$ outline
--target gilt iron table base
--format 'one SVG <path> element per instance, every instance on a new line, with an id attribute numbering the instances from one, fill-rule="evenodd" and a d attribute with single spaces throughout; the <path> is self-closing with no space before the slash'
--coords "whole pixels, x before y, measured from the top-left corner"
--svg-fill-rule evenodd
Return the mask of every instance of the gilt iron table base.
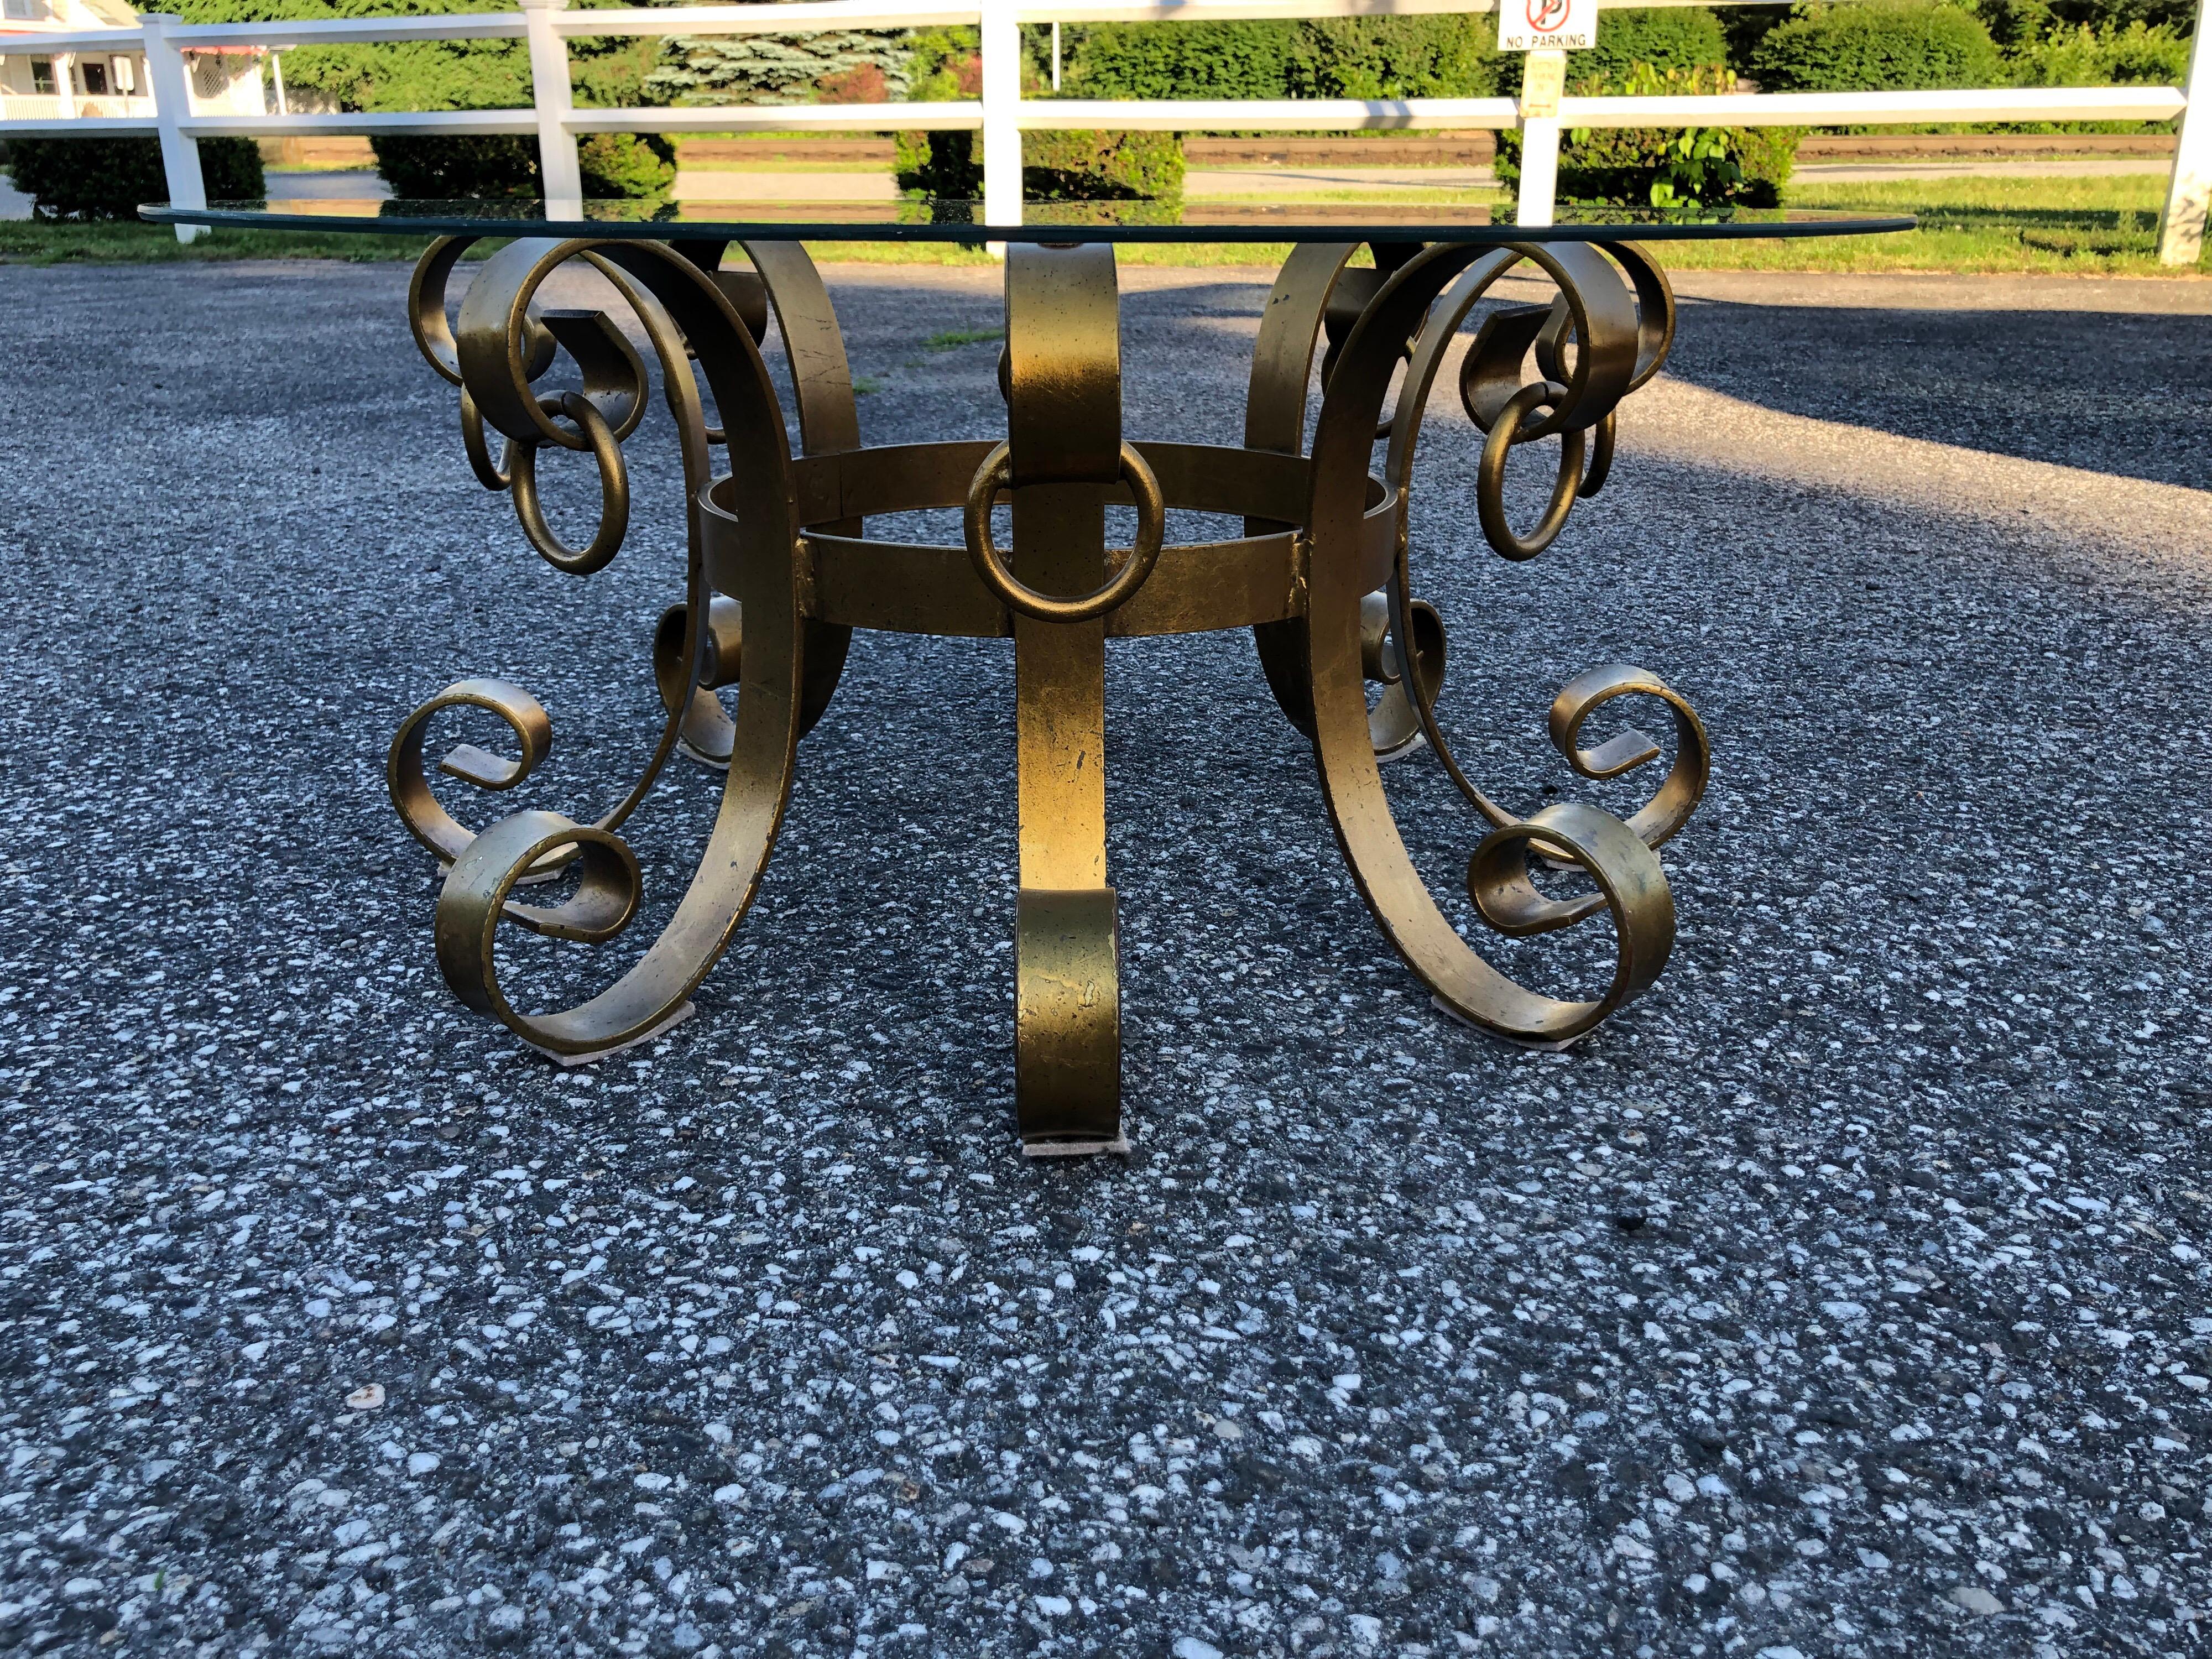
<path id="1" fill-rule="evenodd" d="M 1587 717 L 1618 696 L 1656 698 L 1673 718 L 1673 764 L 1650 802 L 1626 820 L 1578 802 L 1512 813 L 1468 779 L 1435 715 L 1446 649 L 1438 613 L 1413 596 L 1407 523 L 1422 416 L 1454 338 L 1499 277 L 1519 267 L 1550 280 L 1553 301 L 1487 311 L 1461 362 L 1458 392 L 1485 438 L 1476 491 L 1486 538 L 1509 559 L 1539 554 L 1611 468 L 1617 404 L 1657 371 L 1673 339 L 1674 300 L 1659 267 L 1635 244 L 1376 245 L 1375 268 L 1352 266 L 1353 244 L 1302 244 L 1282 268 L 1260 325 L 1242 447 L 1127 440 L 1122 433 L 1117 287 L 1111 246 L 1012 245 L 1006 263 L 1005 441 L 861 447 L 848 363 L 826 288 L 798 242 L 743 243 L 750 270 L 720 270 L 723 243 L 542 238 L 514 240 L 482 264 L 450 321 L 445 288 L 469 238 L 441 240 L 421 260 L 410 297 L 417 344 L 459 392 L 465 447 L 480 481 L 511 495 L 526 536 L 549 562 L 581 577 L 604 567 L 622 545 L 630 511 L 623 452 L 656 377 L 677 428 L 690 507 L 685 595 L 662 619 L 651 654 L 667 720 L 633 787 L 596 819 L 526 809 L 471 832 L 431 792 L 423 755 L 430 718 L 449 708 L 488 710 L 512 730 L 515 759 L 463 743 L 438 763 L 442 775 L 489 792 L 521 785 L 550 751 L 550 720 L 529 692 L 497 679 L 462 680 L 413 711 L 392 743 L 388 781 L 406 826 L 448 869 L 435 908 L 435 955 L 453 994 L 558 1059 L 588 1060 L 656 1035 L 683 1016 L 753 899 L 788 801 L 798 744 L 830 708 L 854 629 L 1012 639 L 1016 663 L 1019 887 L 1016 909 L 1015 1096 L 1022 1143 L 1035 1155 L 1122 1147 L 1118 898 L 1106 872 L 1103 701 L 1108 639 L 1249 628 L 1283 714 L 1310 739 L 1343 856 L 1385 936 L 1446 1012 L 1512 1042 L 1560 1047 L 1585 1035 L 1659 976 L 1674 938 L 1674 908 L 1655 848 L 1683 826 L 1705 787 L 1707 738 L 1688 702 L 1651 673 L 1612 664 L 1576 676 L 1551 705 L 1549 737 L 1580 776 L 1611 779 L 1662 757 L 1662 746 L 1633 730 L 1581 747 Z M 637 911 L 643 875 L 620 829 L 678 752 L 727 773 L 707 848 L 669 922 L 632 967 L 578 1006 L 525 1013 L 502 991 L 495 949 L 501 923 L 587 944 L 615 939 Z M 1465 882 L 1480 920 L 1507 936 L 1545 933 L 1607 913 L 1618 940 L 1611 987 L 1595 1000 L 1558 1000 L 1515 982 L 1470 948 L 1415 871 L 1386 800 L 1377 763 L 1426 744 L 1482 823 Z M 537 454 L 550 445 L 594 457 L 602 507 L 592 540 L 572 549 L 552 532 L 538 497 Z M 1523 535 L 1508 521 L 1503 477 L 1511 448 L 1557 434 L 1558 481 L 1538 526 Z M 599 271 L 635 316 L 658 374 L 605 313 L 540 308 L 545 279 L 573 261 Z M 872 538 L 869 520 L 942 507 L 964 511 L 964 546 Z M 1167 544 L 1168 508 L 1242 518 L 1243 534 L 1212 544 Z M 760 349 L 772 311 L 789 360 L 800 453 Z M 1594 891 L 1552 897 L 1531 864 L 1584 872 Z M 1322 404 L 1310 453 L 1302 451 L 1314 355 L 1323 349 Z M 1106 545 L 1108 505 L 1134 506 L 1135 545 Z M 998 547 L 992 509 L 1011 501 L 1011 547 Z M 532 903 L 532 888 L 557 881 L 564 897 Z"/>

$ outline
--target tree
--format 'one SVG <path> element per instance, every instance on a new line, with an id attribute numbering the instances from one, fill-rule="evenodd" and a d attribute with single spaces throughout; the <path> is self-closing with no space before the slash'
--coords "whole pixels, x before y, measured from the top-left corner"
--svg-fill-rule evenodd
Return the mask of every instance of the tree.
<path id="1" fill-rule="evenodd" d="M 369 112 L 527 107 L 532 101 L 530 67 L 523 41 L 414 41 L 300 47 L 283 54 L 287 85 L 325 93 L 345 110 Z M 188 22 L 313 20 L 513 10 L 512 0 L 162 0 Z M 633 106 L 652 101 L 646 83 L 660 46 L 655 40 L 582 38 L 569 42 L 572 82 L 578 103 L 595 106 Z M 580 9 L 622 4 L 626 0 L 571 0 Z"/>
<path id="2" fill-rule="evenodd" d="M 903 100 L 911 83 L 909 31 L 837 31 L 795 33 L 670 38 L 647 84 L 659 99 L 685 105 L 808 103 L 826 94 L 832 101 L 871 101 L 879 86 L 885 100 Z"/>

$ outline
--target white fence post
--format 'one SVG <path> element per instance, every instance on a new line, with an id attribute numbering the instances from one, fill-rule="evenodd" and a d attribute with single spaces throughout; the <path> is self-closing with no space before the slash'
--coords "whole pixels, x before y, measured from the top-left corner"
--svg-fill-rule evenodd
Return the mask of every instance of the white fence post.
<path id="1" fill-rule="evenodd" d="M 181 26 L 182 19 L 173 14 L 152 13 L 141 19 L 150 94 L 154 100 L 158 137 L 171 205 L 196 209 L 206 207 L 204 182 L 196 141 L 181 131 L 180 122 L 191 112 L 188 83 L 182 53 L 168 37 L 167 30 Z M 174 227 L 178 241 L 189 244 L 203 234 L 204 227 L 181 225 Z"/>
<path id="2" fill-rule="evenodd" d="M 984 219 L 988 225 L 1019 225 L 1022 222 L 1022 137 L 1018 123 L 1022 53 L 1014 0 L 982 0 L 981 20 L 982 139 L 984 146 Z"/>
<path id="3" fill-rule="evenodd" d="M 1551 226 L 1553 222 L 1560 124 L 1559 117 L 1526 117 L 1521 121 L 1522 154 L 1516 224 L 1530 227 Z"/>
<path id="4" fill-rule="evenodd" d="M 2212 192 L 2212 108 L 2200 107 L 2200 101 L 2212 104 L 2212 45 L 2207 45 L 2207 25 L 2212 19 L 2201 3 L 2185 92 L 2185 99 L 2168 195 L 2161 217 L 2159 259 L 2166 265 L 2194 265 L 2201 256 Z"/>
<path id="5" fill-rule="evenodd" d="M 553 26 L 554 13 L 565 9 L 568 0 L 520 0 L 525 20 L 532 73 L 533 101 L 537 116 L 542 179 L 546 212 L 552 216 L 581 217 L 582 187 L 576 139 L 564 124 L 574 108 L 567 44 Z"/>
<path id="6" fill-rule="evenodd" d="M 1549 226 L 1553 223 L 1561 106 L 1567 54 L 1559 50 L 1534 50 L 1524 55 L 1522 86 L 1518 105 L 1519 127 L 1522 137 L 1522 161 L 1516 223 L 1533 227 Z"/>

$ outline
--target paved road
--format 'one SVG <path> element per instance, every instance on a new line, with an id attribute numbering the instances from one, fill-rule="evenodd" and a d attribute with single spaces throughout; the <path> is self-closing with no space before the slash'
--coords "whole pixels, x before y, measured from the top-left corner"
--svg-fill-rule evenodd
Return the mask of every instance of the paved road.
<path id="1" fill-rule="evenodd" d="M 647 1050 L 563 1073 L 453 1004 L 430 963 L 433 872 L 383 802 L 384 744 L 411 702 L 465 673 L 508 675 L 546 700 L 557 742 L 529 803 L 585 811 L 636 762 L 652 695 L 642 647 L 675 572 L 680 514 L 660 413 L 637 434 L 634 549 L 586 583 L 540 565 L 462 462 L 452 396 L 406 345 L 396 268 L 0 269 L 15 391 L 1 409 L 7 912 L 0 937 L 2 1638 L 66 1650 L 810 1654 L 2030 1656 L 2203 1652 L 2212 1321 L 2204 994 L 2212 498 L 2203 488 L 2212 333 L 2201 286 L 1699 282 L 1670 374 L 1631 408 L 1614 482 L 1543 560 L 1507 567 L 1478 547 L 1469 428 L 1439 408 L 1414 526 L 1419 577 L 1454 629 L 1448 704 L 1469 763 L 1510 802 L 1581 792 L 1540 735 L 1553 689 L 1593 662 L 1643 662 L 1697 700 L 1719 757 L 1700 817 L 1668 851 L 1682 934 L 1662 987 L 1571 1055 L 1504 1050 L 1437 1018 L 1384 948 L 1334 858 L 1306 759 L 1233 636 L 1117 650 L 1111 694 L 1114 865 L 1127 937 L 1129 1159 L 1025 1166 L 1010 1137 L 1011 702 L 1007 653 L 994 644 L 865 639 L 803 770 L 763 899 L 689 1024 Z M 916 343 L 996 323 L 991 272 L 860 268 L 838 275 L 871 437 L 988 432 L 994 347 Z M 1240 273 L 1132 271 L 1128 415 L 1135 430 L 1231 436 L 1261 285 Z M 1449 895 L 1474 832 L 1419 756 L 1389 773 L 1416 859 Z M 635 836 L 661 915 L 714 793 L 690 769 L 658 792 Z M 1548 985 L 1589 978 L 1602 952 L 1571 938 L 1494 949 Z M 598 965 L 519 948 L 521 978 L 550 990 Z"/>

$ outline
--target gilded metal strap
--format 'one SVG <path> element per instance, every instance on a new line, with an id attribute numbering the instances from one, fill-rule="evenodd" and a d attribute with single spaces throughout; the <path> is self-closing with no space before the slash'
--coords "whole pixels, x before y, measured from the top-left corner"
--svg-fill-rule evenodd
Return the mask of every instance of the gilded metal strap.
<path id="1" fill-rule="evenodd" d="M 1110 1145 L 1119 1141 L 1120 1011 L 1115 898 L 1105 878 L 1104 623 L 1100 617 L 1066 623 L 1018 613 L 1015 617 L 1019 877 L 1017 927 L 1016 1111 L 1025 1146 Z M 1105 579 L 1104 490 L 1121 477 L 1118 294 L 1111 246 L 1045 247 L 1010 246 L 1006 276 L 1014 577 L 1035 593 L 1088 593 Z"/>

